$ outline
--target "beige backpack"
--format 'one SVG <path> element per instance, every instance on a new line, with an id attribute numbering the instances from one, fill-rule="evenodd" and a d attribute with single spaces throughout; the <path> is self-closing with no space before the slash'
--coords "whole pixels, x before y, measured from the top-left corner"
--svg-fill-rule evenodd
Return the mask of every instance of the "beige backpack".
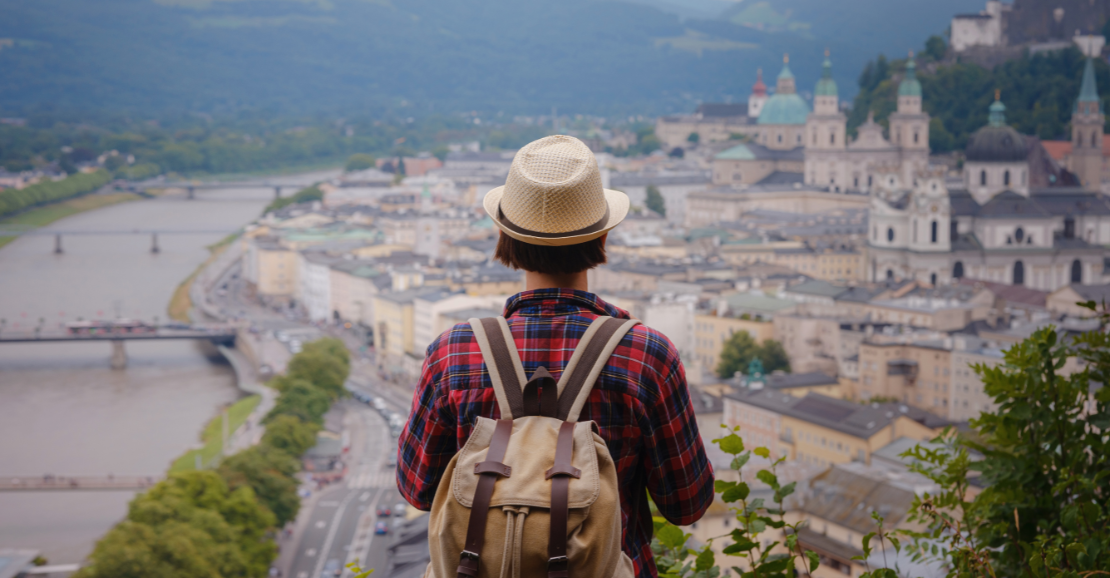
<path id="1" fill-rule="evenodd" d="M 576 421 L 599 375 L 618 343 L 637 322 L 600 316 L 588 328 L 557 383 L 545 368 L 539 368 L 528 380 L 505 318 L 470 319 L 496 394 L 502 420 L 480 417 L 463 449 L 450 461 L 435 495 L 429 521 L 430 562 L 426 578 L 538 578 L 567 578 L 571 572 L 582 578 L 633 578 L 632 561 L 621 551 L 621 517 L 616 467 L 594 423 Z"/>

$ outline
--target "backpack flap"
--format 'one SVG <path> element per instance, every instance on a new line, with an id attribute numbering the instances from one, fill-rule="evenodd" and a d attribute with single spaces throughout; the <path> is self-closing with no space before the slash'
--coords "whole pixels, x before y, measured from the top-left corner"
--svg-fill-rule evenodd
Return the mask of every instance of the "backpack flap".
<path id="1" fill-rule="evenodd" d="M 491 507 L 512 506 L 525 506 L 549 509 L 551 505 L 551 483 L 544 475 L 554 464 L 555 451 L 561 421 L 549 417 L 529 416 L 514 420 L 507 452 L 502 462 L 511 469 L 511 475 L 497 480 L 490 504 Z M 604 449 L 604 442 L 593 434 L 593 422 L 581 422 L 574 425 L 574 441 L 571 464 L 580 470 L 580 478 L 570 478 L 568 506 L 572 509 L 587 508 L 597 500 L 600 490 L 597 443 Z M 458 456 L 451 487 L 456 501 L 468 508 L 472 507 L 480 475 L 474 471 L 477 466 L 485 461 L 496 422 L 479 416 L 477 425 Z"/>

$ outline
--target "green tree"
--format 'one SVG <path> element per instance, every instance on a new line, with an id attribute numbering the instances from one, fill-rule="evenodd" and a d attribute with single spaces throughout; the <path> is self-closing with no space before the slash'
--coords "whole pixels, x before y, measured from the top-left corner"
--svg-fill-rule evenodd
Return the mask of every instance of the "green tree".
<path id="1" fill-rule="evenodd" d="M 348 374 L 345 366 L 335 357 L 319 351 L 303 351 L 291 359 L 287 365 L 287 374 L 288 378 L 306 380 L 328 395 L 330 399 L 335 399 L 343 395 L 345 390 L 343 386 Z"/>
<path id="2" fill-rule="evenodd" d="M 761 344 L 758 355 L 764 366 L 766 372 L 771 373 L 769 372 L 781 370 L 787 372 L 791 371 L 789 357 L 781 343 L 775 340 L 768 339 Z"/>
<path id="3" fill-rule="evenodd" d="M 700 134 L 697 132 L 691 132 L 686 139 L 689 143 L 697 145 L 700 141 Z"/>
<path id="4" fill-rule="evenodd" d="M 281 415 L 289 415 L 294 416 L 305 422 L 322 424 L 322 417 L 327 411 L 331 403 L 331 397 L 326 393 L 308 381 L 301 379 L 293 379 L 285 382 L 284 389 L 276 401 L 274 406 L 264 420 L 264 423 L 269 423 Z"/>
<path id="5" fill-rule="evenodd" d="M 938 35 L 932 35 L 927 40 L 925 44 L 925 49 L 924 53 L 932 60 L 937 61 L 943 59 L 947 51 L 947 44 L 944 39 L 944 38 Z"/>
<path id="6" fill-rule="evenodd" d="M 267 424 L 265 432 L 262 439 L 262 443 L 267 446 L 279 449 L 293 456 L 300 456 L 315 444 L 316 436 L 319 426 L 311 422 L 304 421 L 294 415 L 282 414 L 277 416 Z"/>
<path id="7" fill-rule="evenodd" d="M 432 149 L 431 154 L 439 160 L 439 161 L 444 162 L 451 150 L 447 147 L 442 145 L 439 145 Z"/>
<path id="8" fill-rule="evenodd" d="M 716 370 L 719 378 L 730 378 L 738 371 L 742 372 L 746 370 L 752 359 L 758 355 L 759 346 L 752 336 L 746 331 L 737 331 L 724 343 Z"/>
<path id="9" fill-rule="evenodd" d="M 940 118 L 930 118 L 929 127 L 929 143 L 931 150 L 935 153 L 939 153 L 950 152 L 954 146 L 954 140 L 951 134 L 948 132 Z"/>
<path id="10" fill-rule="evenodd" d="M 646 202 L 647 208 L 663 216 L 666 216 L 666 206 L 665 201 L 656 185 L 652 184 L 647 186 L 646 191 Z"/>
<path id="11" fill-rule="evenodd" d="M 375 167 L 376 160 L 372 155 L 363 153 L 357 153 L 348 157 L 345 167 L 345 172 L 350 172 L 359 171 Z"/>
<path id="12" fill-rule="evenodd" d="M 759 345 L 747 331 L 737 331 L 724 343 L 716 371 L 719 378 L 731 378 L 737 371 L 745 372 L 753 358 L 759 358 L 762 363 L 766 374 L 778 370 L 790 371 L 789 359 L 781 344 L 773 340 L 766 340 Z"/>
<path id="13" fill-rule="evenodd" d="M 232 489 L 248 487 L 263 505 L 275 516 L 277 525 L 282 526 L 296 517 L 300 504 L 297 492 L 297 480 L 292 476 L 301 469 L 299 461 L 288 453 L 265 443 L 230 456 L 219 465 L 218 472 Z M 291 416 L 282 416 L 272 423 L 275 423 Z M 272 425 L 267 427 L 267 433 Z"/>
<path id="14" fill-rule="evenodd" d="M 349 372 L 350 358 L 350 353 L 343 341 L 340 339 L 332 337 L 328 337 L 315 340 L 304 345 L 303 352 L 320 352 L 334 357 L 340 364 L 344 372 Z"/>
<path id="15" fill-rule="evenodd" d="M 245 487 L 231 491 L 219 475 L 211 471 L 194 471 L 175 475 L 155 485 L 132 501 L 126 519 L 111 530 L 99 541 L 90 556 L 91 563 L 76 574 L 77 578 L 140 578 L 152 576 L 168 576 L 184 578 L 264 577 L 277 548 L 265 535 L 275 524 L 275 517 L 256 500 L 251 488 Z"/>

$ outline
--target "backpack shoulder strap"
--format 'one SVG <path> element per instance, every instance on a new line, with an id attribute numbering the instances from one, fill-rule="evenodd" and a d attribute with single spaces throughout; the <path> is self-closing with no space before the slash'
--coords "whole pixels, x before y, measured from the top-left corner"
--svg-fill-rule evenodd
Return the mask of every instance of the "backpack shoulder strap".
<path id="1" fill-rule="evenodd" d="M 522 386 L 526 381 L 525 373 L 507 321 L 504 317 L 468 319 L 478 344 L 495 392 L 502 420 L 511 420 L 524 414 Z"/>
<path id="2" fill-rule="evenodd" d="M 576 348 L 558 383 L 559 397 L 556 418 L 570 422 L 577 422 L 580 413 L 593 388 L 595 382 L 617 346 L 629 330 L 640 322 L 632 319 L 627 320 L 608 317 L 598 317 L 589 327 Z"/>

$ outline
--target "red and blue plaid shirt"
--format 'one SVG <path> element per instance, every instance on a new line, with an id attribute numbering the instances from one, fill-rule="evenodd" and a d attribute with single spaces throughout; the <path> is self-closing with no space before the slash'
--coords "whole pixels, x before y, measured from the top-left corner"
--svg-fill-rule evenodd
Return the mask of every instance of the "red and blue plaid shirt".
<path id="1" fill-rule="evenodd" d="M 596 422 L 616 465 L 621 499 L 623 551 L 632 559 L 638 578 L 656 577 L 657 573 L 650 547 L 652 523 L 648 502 L 649 492 L 661 515 L 676 525 L 688 525 L 700 519 L 713 500 L 713 473 L 700 438 L 679 354 L 665 335 L 639 324 L 623 338 L 596 382 L 579 420 Z M 399 438 L 398 488 L 405 498 L 418 509 L 429 510 L 447 464 L 467 440 L 478 416 L 500 419 L 496 398 L 478 345 L 468 324 L 458 324 L 429 346 L 420 382 L 415 391 L 410 420 Z M 629 319 L 629 314 L 590 293 L 565 289 L 542 289 L 520 293 L 507 300 L 505 312 L 527 376 L 543 365 L 558 379 L 586 329 L 598 315 Z"/>

